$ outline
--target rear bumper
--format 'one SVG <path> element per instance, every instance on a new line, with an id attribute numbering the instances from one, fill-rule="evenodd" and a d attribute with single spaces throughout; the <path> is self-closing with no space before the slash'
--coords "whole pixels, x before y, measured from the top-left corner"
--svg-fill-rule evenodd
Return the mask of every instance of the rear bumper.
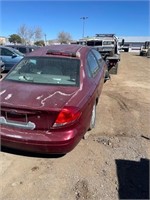
<path id="1" fill-rule="evenodd" d="M 1 127 L 0 134 L 1 132 L 1 144 L 2 146 L 25 151 L 40 153 L 57 154 L 63 154 L 67 153 L 73 149 L 78 143 L 83 136 L 85 132 L 85 130 L 80 130 L 75 128 L 70 130 L 64 131 L 51 131 L 53 132 L 47 131 L 27 131 L 11 129 L 5 127 Z"/>

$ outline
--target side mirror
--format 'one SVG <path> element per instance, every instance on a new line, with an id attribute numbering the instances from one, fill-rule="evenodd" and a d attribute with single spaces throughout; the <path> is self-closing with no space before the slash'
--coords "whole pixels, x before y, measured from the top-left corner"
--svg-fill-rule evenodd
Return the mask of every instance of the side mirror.
<path id="1" fill-rule="evenodd" d="M 125 45 L 124 44 L 124 39 L 122 39 L 121 46 Z"/>
<path id="2" fill-rule="evenodd" d="M 18 56 L 16 54 L 12 54 L 12 58 L 14 58 Z"/>

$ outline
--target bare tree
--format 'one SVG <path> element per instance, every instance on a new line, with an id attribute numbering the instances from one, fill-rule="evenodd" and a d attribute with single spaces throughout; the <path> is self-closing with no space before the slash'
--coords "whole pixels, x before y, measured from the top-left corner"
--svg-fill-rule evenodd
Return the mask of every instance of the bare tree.
<path id="1" fill-rule="evenodd" d="M 33 28 L 28 28 L 27 41 L 29 44 L 33 39 L 34 41 L 34 38 L 35 32 Z"/>
<path id="2" fill-rule="evenodd" d="M 34 32 L 35 34 L 35 40 L 40 40 L 41 39 L 43 35 L 42 30 L 40 27 L 36 27 Z"/>
<path id="3" fill-rule="evenodd" d="M 27 27 L 24 23 L 23 25 L 21 25 L 18 31 L 18 35 L 22 38 L 22 43 L 26 44 L 30 43 L 29 44 L 32 42 L 34 42 L 41 39 L 43 34 L 42 33 L 42 29 L 39 27 L 34 27 L 36 28 L 30 27 L 31 28 Z"/>
<path id="4" fill-rule="evenodd" d="M 63 31 L 58 34 L 58 39 L 61 44 L 66 44 L 70 42 L 71 40 L 71 35 L 68 33 Z"/>
<path id="5" fill-rule="evenodd" d="M 28 27 L 24 24 L 20 26 L 18 30 L 18 34 L 21 38 L 22 39 L 22 43 L 26 44 L 27 43 L 28 33 Z"/>

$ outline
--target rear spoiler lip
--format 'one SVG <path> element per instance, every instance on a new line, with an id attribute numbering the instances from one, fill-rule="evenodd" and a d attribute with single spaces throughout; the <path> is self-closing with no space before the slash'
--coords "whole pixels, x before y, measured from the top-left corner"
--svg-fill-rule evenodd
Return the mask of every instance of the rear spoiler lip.
<path id="1" fill-rule="evenodd" d="M 3 111 L 10 112 L 18 114 L 33 114 L 44 111 L 45 112 L 58 112 L 62 110 L 63 108 L 64 107 L 59 108 L 55 108 L 47 107 L 44 106 L 43 108 L 42 104 L 40 107 L 33 107 L 17 106 L 17 107 L 13 105 L 11 106 L 10 104 L 9 106 L 4 103 L 2 104 L 1 105 L 1 111 Z"/>

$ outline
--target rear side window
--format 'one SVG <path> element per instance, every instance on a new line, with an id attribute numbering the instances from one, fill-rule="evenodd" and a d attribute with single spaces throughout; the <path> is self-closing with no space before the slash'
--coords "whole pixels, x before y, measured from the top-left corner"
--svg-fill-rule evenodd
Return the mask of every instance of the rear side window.
<path id="1" fill-rule="evenodd" d="M 23 47 L 17 47 L 17 48 L 21 53 L 26 54 L 27 53 L 27 49 Z"/>
<path id="2" fill-rule="evenodd" d="M 38 58 L 40 57 L 26 57 L 19 63 L 16 66 L 6 78 L 6 79 L 11 80 L 22 82 L 32 82 L 36 84 L 41 84 L 58 85 L 75 86 L 79 86 L 80 78 L 80 61 L 79 59 L 63 58 L 57 58 L 49 57 L 51 58 L 44 57 Z"/>
<path id="3" fill-rule="evenodd" d="M 103 61 L 104 63 L 102 56 L 101 55 L 97 50 L 93 49 L 92 50 L 92 51 L 98 62 L 101 69 L 103 66 Z"/>
<path id="4" fill-rule="evenodd" d="M 90 73 L 93 78 L 97 73 L 99 69 L 100 68 L 97 60 L 93 53 L 90 51 L 88 54 L 87 60 L 89 68 Z"/>

